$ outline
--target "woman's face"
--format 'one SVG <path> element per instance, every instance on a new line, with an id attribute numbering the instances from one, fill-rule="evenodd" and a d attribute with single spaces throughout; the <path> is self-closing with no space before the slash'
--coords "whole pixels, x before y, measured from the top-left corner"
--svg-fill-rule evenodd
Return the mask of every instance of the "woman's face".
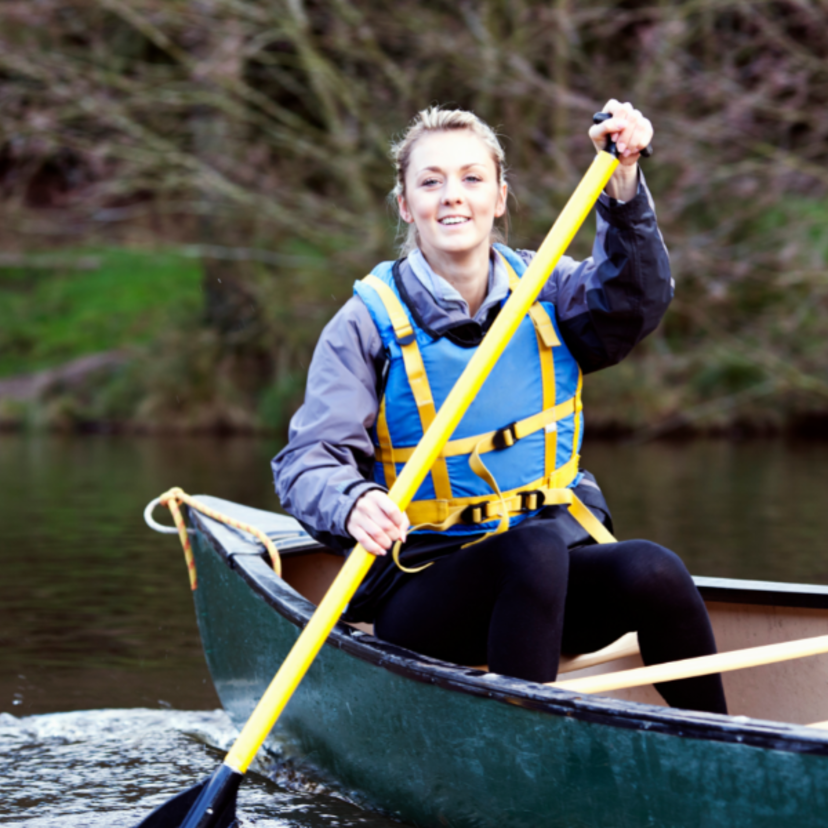
<path id="1" fill-rule="evenodd" d="M 483 246 L 488 247 L 494 220 L 505 213 L 507 187 L 498 183 L 497 170 L 491 152 L 480 138 L 468 129 L 428 133 L 416 141 L 411 153 L 405 177 L 405 194 L 397 199 L 403 221 L 416 224 L 421 248 L 425 255 L 463 255 Z"/>

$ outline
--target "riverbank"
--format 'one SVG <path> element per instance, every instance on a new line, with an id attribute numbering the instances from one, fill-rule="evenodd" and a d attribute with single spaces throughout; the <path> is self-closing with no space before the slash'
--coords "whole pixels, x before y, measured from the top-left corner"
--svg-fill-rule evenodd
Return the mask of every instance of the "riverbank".
<path id="1" fill-rule="evenodd" d="M 194 403 L 175 394 L 178 410 L 154 411 L 152 397 L 141 397 L 147 353 L 134 349 L 86 355 L 52 369 L 0 379 L 0 431 L 41 431 L 83 433 L 248 435 L 281 436 L 294 409 L 292 405 L 269 411 L 266 405 L 244 407 L 233 396 Z M 642 377 L 616 378 L 609 373 L 589 378 L 585 383 L 586 435 L 594 438 L 645 441 L 662 438 L 719 437 L 734 439 L 782 436 L 799 439 L 828 439 L 828 409 L 796 400 L 784 385 L 764 383 L 678 408 L 670 403 L 682 392 L 648 381 L 645 371 L 635 364 L 627 367 L 627 374 L 642 373 Z M 279 392 L 263 391 L 265 405 Z"/>
<path id="2" fill-rule="evenodd" d="M 347 296 L 348 273 L 333 284 L 320 278 L 324 257 L 306 254 L 292 260 L 291 279 L 259 262 L 245 270 L 235 262 L 194 258 L 175 249 L 160 250 L 112 247 L 0 258 L 0 429 L 68 432 L 185 433 L 284 435 L 290 417 L 302 400 L 307 365 L 320 330 Z M 620 365 L 585 378 L 584 390 L 588 435 L 642 439 L 691 435 L 790 435 L 809 438 L 828 437 L 828 351 L 819 336 L 820 326 L 803 324 L 787 339 L 772 325 L 769 306 L 763 336 L 697 328 L 681 331 L 687 312 L 686 290 L 681 291 L 660 328 Z M 230 323 L 209 313 L 218 286 L 236 285 L 218 298 L 236 306 Z"/>

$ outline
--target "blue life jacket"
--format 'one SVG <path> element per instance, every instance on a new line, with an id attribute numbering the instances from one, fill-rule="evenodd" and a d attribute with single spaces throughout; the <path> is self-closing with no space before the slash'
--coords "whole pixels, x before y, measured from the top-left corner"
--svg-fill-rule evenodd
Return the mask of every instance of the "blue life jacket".
<path id="1" fill-rule="evenodd" d="M 584 506 L 582 520 L 571 488 L 581 479 L 578 466 L 582 432 L 581 370 L 559 335 L 554 304 L 537 301 L 519 327 L 406 510 L 411 523 L 419 529 L 461 535 L 506 530 L 550 503 L 567 504 L 571 512 L 600 543 L 613 538 Z M 366 305 L 379 332 L 389 361 L 386 381 L 372 435 L 375 451 L 374 479 L 389 489 L 476 350 L 462 346 L 444 336 L 434 337 L 419 326 L 396 286 L 392 262 L 383 262 L 355 286 L 355 292 Z M 498 244 L 494 247 L 508 270 L 512 289 L 526 269 L 524 261 L 508 247 Z"/>

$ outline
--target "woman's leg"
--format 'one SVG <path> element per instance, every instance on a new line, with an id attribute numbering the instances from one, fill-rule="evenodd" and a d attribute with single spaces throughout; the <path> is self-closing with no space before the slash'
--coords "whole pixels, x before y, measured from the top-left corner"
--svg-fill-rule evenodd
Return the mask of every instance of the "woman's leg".
<path id="1" fill-rule="evenodd" d="M 637 540 L 575 549 L 570 552 L 570 575 L 563 634 L 563 651 L 568 652 L 590 652 L 605 646 L 625 633 L 637 630 L 643 660 L 646 665 L 716 653 L 716 644 L 704 602 L 680 558 L 670 551 L 652 542 Z M 657 684 L 656 688 L 671 706 L 721 713 L 727 712 L 720 674 Z"/>
<path id="2" fill-rule="evenodd" d="M 520 525 L 509 531 L 443 557 L 423 572 L 410 576 L 379 608 L 375 622 L 378 637 L 430 656 L 469 665 L 488 663 L 491 671 L 534 681 L 552 681 L 557 673 L 568 572 L 568 551 L 550 526 L 542 521 L 531 521 Z"/>

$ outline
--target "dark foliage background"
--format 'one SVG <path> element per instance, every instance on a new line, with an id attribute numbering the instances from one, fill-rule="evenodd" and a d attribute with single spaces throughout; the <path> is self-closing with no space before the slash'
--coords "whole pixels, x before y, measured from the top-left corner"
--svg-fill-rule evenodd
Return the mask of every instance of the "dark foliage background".
<path id="1" fill-rule="evenodd" d="M 76 379 L 47 383 L 27 394 L 0 393 L 0 421 L 74 428 L 103 423 L 153 429 L 281 429 L 301 398 L 304 376 L 319 330 L 376 260 L 394 256 L 395 221 L 385 197 L 393 182 L 386 147 L 417 110 L 433 102 L 472 108 L 505 135 L 513 196 L 511 242 L 529 248 L 540 241 L 590 160 L 592 149 L 585 135 L 592 114 L 609 96 L 634 101 L 656 124 L 656 154 L 645 167 L 675 268 L 676 299 L 663 326 L 623 365 L 587 381 L 591 428 L 634 430 L 643 438 L 681 428 L 801 429 L 822 422 L 828 409 L 828 236 L 825 232 L 828 135 L 828 5 L 822 0 L 780 2 L 587 0 L 419 2 L 268 0 L 6 0 L 0 7 L 0 243 L 7 256 L 0 281 L 34 279 L 33 255 L 64 251 L 50 268 L 71 279 L 78 249 L 113 246 L 177 252 L 201 261 L 201 301 L 170 314 L 156 331 L 120 349 L 122 357 Z M 24 361 L 33 346 L 0 331 L 0 351 Z M 589 255 L 590 229 L 577 239 L 575 255 Z"/>

